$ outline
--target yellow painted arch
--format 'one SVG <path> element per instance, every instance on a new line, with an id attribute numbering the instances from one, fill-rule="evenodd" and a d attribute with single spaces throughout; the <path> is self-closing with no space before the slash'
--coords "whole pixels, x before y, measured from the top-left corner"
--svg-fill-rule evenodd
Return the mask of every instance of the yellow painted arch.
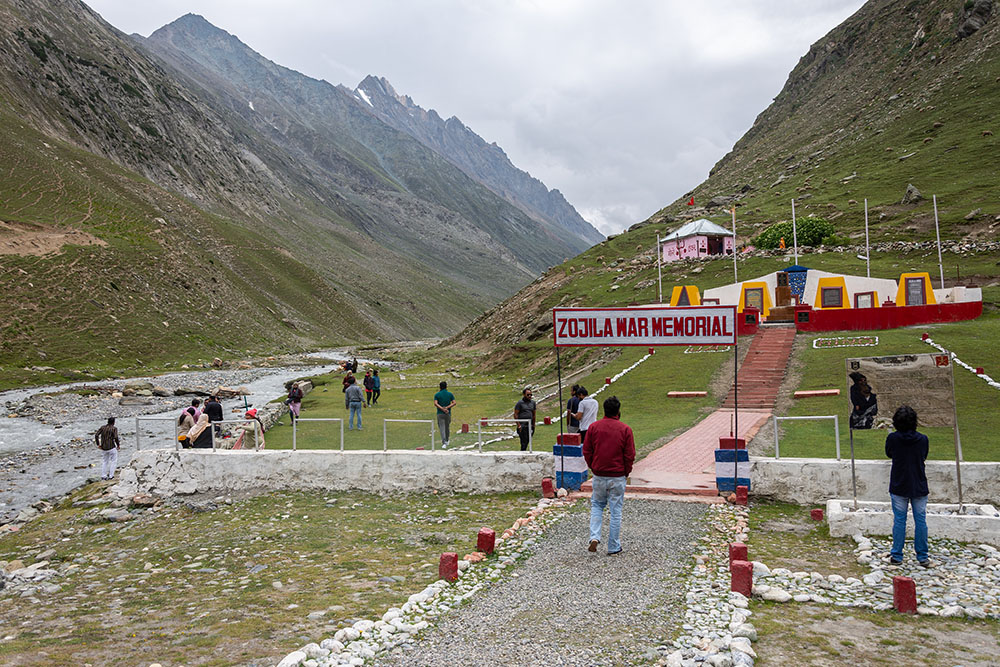
<path id="1" fill-rule="evenodd" d="M 906 303 L 906 287 L 907 279 L 922 278 L 925 297 L 925 305 L 931 305 L 936 304 L 936 300 L 928 272 L 916 272 L 914 273 L 905 273 L 901 274 L 898 284 L 896 299 L 897 306 L 912 305 Z"/>
<path id="2" fill-rule="evenodd" d="M 688 303 L 683 305 L 697 306 L 701 305 L 700 293 L 698 287 L 693 285 L 688 285 L 684 286 L 673 286 L 670 302 L 670 306 L 675 307 L 681 305 L 682 295 L 686 294 Z"/>
<path id="3" fill-rule="evenodd" d="M 849 295 L 846 288 L 846 282 L 843 276 L 828 276 L 819 279 L 813 304 L 813 309 L 822 310 L 844 309 L 852 307 Z M 842 305 L 839 307 L 828 307 L 824 308 L 822 304 L 822 294 L 824 289 L 829 289 L 838 287 L 841 291 L 841 299 Z"/>
<path id="4" fill-rule="evenodd" d="M 738 312 L 743 312 L 745 307 L 745 297 L 747 289 L 762 289 L 763 299 L 762 298 L 763 311 L 760 316 L 766 319 L 769 315 L 770 310 L 773 306 L 771 299 L 769 284 L 760 280 L 755 282 L 745 282 L 741 284 Z"/>

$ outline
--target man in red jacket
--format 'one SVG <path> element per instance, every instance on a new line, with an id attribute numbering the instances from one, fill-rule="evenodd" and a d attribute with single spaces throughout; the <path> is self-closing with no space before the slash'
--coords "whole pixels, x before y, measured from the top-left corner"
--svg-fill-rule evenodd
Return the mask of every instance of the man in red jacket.
<path id="1" fill-rule="evenodd" d="M 614 395 L 604 401 L 605 417 L 591 425 L 587 431 L 583 446 L 584 457 L 593 474 L 591 504 L 590 537 L 589 552 L 596 552 L 601 536 L 604 507 L 609 507 L 608 555 L 613 555 L 621 552 L 620 534 L 622 511 L 627 478 L 631 472 L 635 457 L 635 449 L 632 429 L 620 421 L 620 401 Z"/>

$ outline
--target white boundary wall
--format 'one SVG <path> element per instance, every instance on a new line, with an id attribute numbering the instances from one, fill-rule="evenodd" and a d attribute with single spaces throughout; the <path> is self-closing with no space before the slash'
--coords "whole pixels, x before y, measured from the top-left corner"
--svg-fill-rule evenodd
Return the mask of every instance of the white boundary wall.
<path id="1" fill-rule="evenodd" d="M 440 452 L 391 450 L 387 452 L 367 450 L 339 451 L 313 450 L 300 451 L 280 450 L 247 451 L 213 450 L 144 450 L 135 453 L 127 467 L 123 469 L 115 490 L 120 497 L 130 497 L 140 493 L 166 496 L 208 492 L 266 492 L 280 490 L 316 490 L 333 491 L 356 490 L 373 492 L 446 491 L 485 493 L 539 489 L 542 477 L 555 477 L 552 452 Z"/>
<path id="2" fill-rule="evenodd" d="M 851 463 L 849 458 L 839 461 L 829 459 L 787 458 L 775 459 L 751 457 L 751 494 L 801 504 L 825 504 L 830 498 L 852 498 Z M 1000 500 L 1000 462 L 966 462 L 961 465 L 963 497 L 964 503 L 995 504 Z M 891 461 L 857 460 L 856 466 L 858 500 L 887 501 Z M 955 462 L 927 461 L 925 467 L 930 494 L 930 503 L 954 503 L 958 501 Z"/>

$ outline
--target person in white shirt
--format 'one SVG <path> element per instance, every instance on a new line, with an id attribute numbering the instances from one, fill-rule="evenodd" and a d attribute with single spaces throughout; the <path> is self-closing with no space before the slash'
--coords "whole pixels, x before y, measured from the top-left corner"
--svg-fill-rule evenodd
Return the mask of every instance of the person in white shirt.
<path id="1" fill-rule="evenodd" d="M 581 398 L 578 408 L 580 410 L 573 416 L 580 421 L 579 431 L 582 443 L 586 435 L 587 428 L 597 420 L 599 407 L 597 400 L 589 396 L 589 393 L 585 387 L 579 386 L 578 394 Z"/>

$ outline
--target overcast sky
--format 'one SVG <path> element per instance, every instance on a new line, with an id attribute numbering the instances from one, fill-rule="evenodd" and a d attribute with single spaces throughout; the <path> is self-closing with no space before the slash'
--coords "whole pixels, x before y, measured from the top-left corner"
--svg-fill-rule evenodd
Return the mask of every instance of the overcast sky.
<path id="1" fill-rule="evenodd" d="M 445 117 L 456 116 L 488 142 L 498 142 L 515 165 L 562 192 L 581 214 L 604 233 L 614 233 L 645 218 L 699 184 L 778 93 L 791 70 L 809 46 L 861 7 L 861 0 L 421 0 L 85 0 L 109 22 L 124 32 L 146 35 L 188 12 L 200 14 L 271 60 L 308 75 L 353 88 L 368 74 L 386 77 L 397 91 Z"/>

